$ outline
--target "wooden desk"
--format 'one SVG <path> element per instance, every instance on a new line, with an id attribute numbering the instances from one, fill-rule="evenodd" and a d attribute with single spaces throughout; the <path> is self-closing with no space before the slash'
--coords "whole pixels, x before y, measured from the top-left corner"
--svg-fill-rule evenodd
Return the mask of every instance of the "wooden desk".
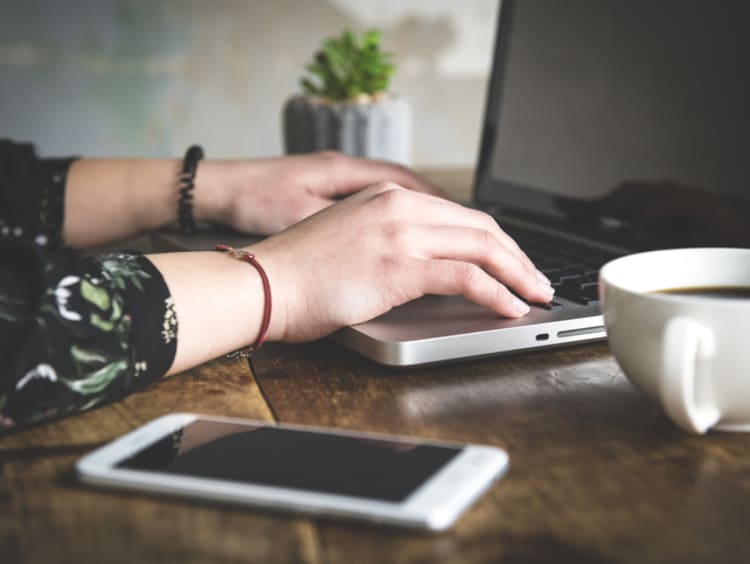
<path id="1" fill-rule="evenodd" d="M 220 359 L 158 383 L 113 405 L 55 423 L 0 436 L 0 563 L 23 562 L 159 562 L 341 562 L 739 562 L 750 562 L 747 520 L 750 516 L 750 435 L 718 433 L 696 438 L 678 430 L 624 378 L 604 344 L 470 361 L 436 367 L 402 370 L 380 367 L 327 341 L 300 346 L 267 343 L 254 359 L 254 374 L 243 361 Z M 176 410 L 489 443 L 509 450 L 512 469 L 449 532 L 431 534 L 137 494 L 111 492 L 78 485 L 71 471 L 76 460 L 90 450 L 157 416 Z"/>

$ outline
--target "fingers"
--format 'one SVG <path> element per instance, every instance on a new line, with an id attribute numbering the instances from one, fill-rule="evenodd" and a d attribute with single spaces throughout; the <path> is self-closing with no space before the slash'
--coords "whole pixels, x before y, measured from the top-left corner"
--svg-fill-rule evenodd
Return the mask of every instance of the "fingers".
<path id="1" fill-rule="evenodd" d="M 489 275 L 498 281 L 513 288 L 518 294 L 527 300 L 538 303 L 547 303 L 552 299 L 554 292 L 546 279 L 540 275 L 536 269 L 522 260 L 496 238 L 491 232 L 475 227 L 436 226 L 407 227 L 404 238 L 420 242 L 422 246 L 418 252 L 426 259 L 444 259 L 467 262 L 480 267 Z"/>
<path id="2" fill-rule="evenodd" d="M 534 267 L 532 262 L 512 237 L 505 233 L 495 219 L 486 213 L 479 210 L 468 208 L 452 202 L 442 201 L 436 201 L 429 211 L 429 220 L 435 224 L 440 224 L 453 217 L 454 224 L 466 227 L 479 227 L 493 234 L 501 244 L 508 248 L 516 257 L 530 268 Z"/>
<path id="3" fill-rule="evenodd" d="M 512 238 L 502 230 L 496 221 L 486 213 L 462 206 L 458 204 L 429 195 L 411 193 L 391 184 L 386 183 L 375 187 L 361 196 L 382 200 L 383 213 L 395 218 L 405 219 L 413 223 L 417 221 L 423 224 L 438 226 L 451 226 L 482 229 L 494 235 L 498 242 L 529 268 L 546 280 L 536 269 L 529 258 Z"/>
<path id="4" fill-rule="evenodd" d="M 331 182 L 327 183 L 327 196 L 332 197 L 349 195 L 375 183 L 392 182 L 412 190 L 445 198 L 449 197 L 442 190 L 428 180 L 417 175 L 407 167 L 387 161 L 348 156 L 337 153 L 319 153 L 316 157 L 328 160 L 328 166 L 331 173 L 330 178 Z"/>
<path id="5" fill-rule="evenodd" d="M 478 266 L 467 262 L 446 260 L 422 261 L 421 268 L 421 277 L 422 285 L 420 289 L 422 294 L 453 295 L 460 295 L 501 315 L 512 318 L 518 318 L 528 313 L 529 307 Z"/>
<path id="6" fill-rule="evenodd" d="M 307 273 L 313 281 L 308 285 L 314 301 L 329 304 L 325 311 L 337 326 L 372 318 L 397 305 L 425 294 L 461 295 L 504 316 L 520 317 L 529 311 L 525 302 L 548 302 L 554 293 L 517 244 L 486 214 L 444 201 L 432 195 L 406 190 L 391 183 L 381 183 L 366 189 L 307 219 L 267 242 L 269 253 L 296 254 L 297 258 L 283 262 Z M 304 266 L 311 255 L 328 265 L 322 270 L 335 272 L 333 284 L 327 274 L 324 283 L 319 280 L 317 269 Z M 359 296 L 353 308 L 349 294 Z"/>

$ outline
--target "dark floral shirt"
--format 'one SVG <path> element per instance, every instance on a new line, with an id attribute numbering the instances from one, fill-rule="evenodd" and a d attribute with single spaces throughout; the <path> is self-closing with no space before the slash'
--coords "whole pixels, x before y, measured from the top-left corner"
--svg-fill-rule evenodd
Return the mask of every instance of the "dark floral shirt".
<path id="1" fill-rule="evenodd" d="M 162 276 L 149 260 L 137 253 L 125 252 L 88 257 L 65 248 L 63 238 L 65 179 L 72 159 L 49 160 L 37 158 L 32 146 L 0 139 L 0 360 L 0 429 L 29 424 L 85 410 L 122 398 L 135 388 L 164 374 L 173 362 L 176 346 L 177 321 L 171 297 Z"/>

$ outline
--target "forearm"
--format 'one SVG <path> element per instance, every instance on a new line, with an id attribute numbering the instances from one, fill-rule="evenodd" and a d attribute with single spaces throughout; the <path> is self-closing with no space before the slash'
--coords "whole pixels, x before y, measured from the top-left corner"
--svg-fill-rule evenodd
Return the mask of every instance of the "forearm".
<path id="1" fill-rule="evenodd" d="M 149 259 L 160 271 L 171 293 L 178 321 L 177 348 L 174 363 L 167 374 L 174 374 L 237 349 L 248 346 L 257 340 L 266 303 L 261 280 L 257 270 L 247 263 L 218 252 L 196 252 L 192 253 L 169 253 L 149 255 Z M 276 340 L 279 335 L 280 310 L 277 308 L 272 316 L 268 334 L 269 339 Z"/>
<path id="2" fill-rule="evenodd" d="M 406 169 L 386 162 L 359 159 L 331 153 L 316 154 L 272 159 L 204 160 L 198 164 L 193 193 L 193 215 L 196 222 L 209 221 L 224 224 L 240 231 L 261 234 L 273 234 L 330 205 L 339 199 L 380 181 L 399 182 L 417 191 L 439 194 L 439 190 Z M 181 159 L 84 159 L 75 162 L 69 171 L 65 198 L 64 240 L 68 246 L 79 248 L 96 246 L 176 223 L 178 212 Z"/>
<path id="3" fill-rule="evenodd" d="M 27 241 L 0 241 L 0 281 L 5 292 L 0 297 L 0 347 L 15 371 L 5 375 L 0 392 L 0 427 L 38 421 L 104 404 L 163 374 L 174 374 L 257 341 L 268 304 L 259 272 L 253 265 L 220 252 L 168 253 L 142 257 L 121 253 L 93 258 L 67 252 L 49 256 Z M 525 255 L 489 215 L 384 182 L 369 188 L 245 250 L 255 253 L 270 282 L 272 305 L 267 341 L 301 342 L 320 338 L 341 327 L 372 319 L 397 306 L 427 294 L 462 295 L 501 315 L 518 318 L 529 310 L 519 297 L 540 303 L 551 299 L 553 291 Z"/>
<path id="4" fill-rule="evenodd" d="M 182 164 L 180 159 L 84 159 L 74 162 L 69 171 L 66 189 L 64 215 L 64 241 L 73 248 L 83 248 L 95 246 L 127 238 L 143 232 L 176 223 L 179 197 L 179 176 Z M 207 160 L 199 165 L 195 181 L 194 196 L 194 216 L 197 221 L 213 220 L 217 214 L 216 209 L 218 166 Z"/>

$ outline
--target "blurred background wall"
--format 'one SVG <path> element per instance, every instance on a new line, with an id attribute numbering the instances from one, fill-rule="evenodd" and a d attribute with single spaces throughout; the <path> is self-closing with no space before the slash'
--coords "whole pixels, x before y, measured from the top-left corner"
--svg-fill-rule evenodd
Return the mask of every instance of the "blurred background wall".
<path id="1" fill-rule="evenodd" d="M 407 97 L 413 112 L 413 164 L 418 167 L 471 167 L 476 157 L 499 0 L 0 0 L 0 136 L 35 142 L 42 156 L 76 154 L 88 156 L 179 156 L 190 143 L 200 142 L 211 157 L 256 157 L 278 155 L 283 151 L 280 111 L 286 98 L 297 91 L 304 66 L 325 37 L 338 34 L 345 28 L 361 31 L 375 26 L 383 32 L 383 49 L 393 52 L 398 68 L 391 88 Z"/>

